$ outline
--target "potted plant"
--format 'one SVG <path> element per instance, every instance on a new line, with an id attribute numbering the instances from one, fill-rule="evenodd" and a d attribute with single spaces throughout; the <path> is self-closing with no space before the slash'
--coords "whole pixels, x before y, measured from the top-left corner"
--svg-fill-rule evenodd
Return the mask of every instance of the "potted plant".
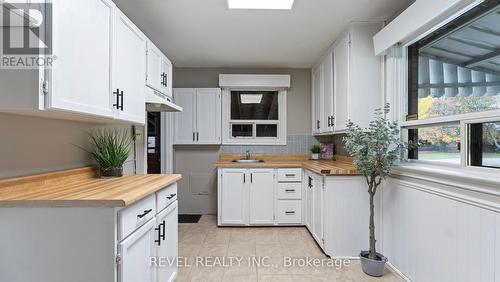
<path id="1" fill-rule="evenodd" d="M 123 176 L 123 165 L 128 158 L 130 153 L 131 144 L 133 140 L 126 130 L 108 129 L 101 129 L 103 130 L 98 130 L 90 134 L 90 139 L 92 146 L 91 154 L 93 158 L 98 165 L 99 169 L 99 175 L 102 177 L 119 177 Z"/>
<path id="2" fill-rule="evenodd" d="M 369 229 L 369 251 L 361 251 L 360 256 L 362 268 L 365 273 L 371 276 L 383 276 L 385 265 L 387 258 L 376 251 L 375 225 L 374 218 L 374 199 L 378 188 L 381 183 L 388 175 L 395 161 L 401 159 L 403 150 L 407 148 L 407 144 L 401 140 L 398 123 L 387 120 L 385 116 L 389 113 L 390 109 L 389 103 L 382 109 L 377 109 L 375 119 L 370 123 L 368 128 L 363 129 L 349 121 L 347 135 L 344 139 L 346 150 L 353 158 L 353 163 L 357 170 L 366 177 L 370 202 Z"/>
<path id="3" fill-rule="evenodd" d="M 314 144 L 316 145 L 312 145 L 310 149 L 311 151 L 311 159 L 314 160 L 319 160 L 319 156 L 321 149 L 320 145 Z"/>

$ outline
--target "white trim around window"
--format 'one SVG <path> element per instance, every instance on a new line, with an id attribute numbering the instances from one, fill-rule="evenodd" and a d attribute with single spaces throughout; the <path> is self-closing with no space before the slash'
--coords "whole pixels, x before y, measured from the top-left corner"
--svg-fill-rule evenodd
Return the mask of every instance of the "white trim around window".
<path id="1" fill-rule="evenodd" d="M 222 90 L 222 145 L 287 145 L 287 90 L 281 89 L 232 89 L 226 88 Z M 278 91 L 279 120 L 230 120 L 231 110 L 231 91 L 246 91 L 252 91 L 258 90 L 267 91 Z M 277 138 L 271 137 L 255 137 L 256 131 L 255 129 L 257 124 L 276 124 L 278 128 L 277 132 L 278 134 Z M 231 125 L 236 123 L 239 124 L 252 124 L 253 128 L 253 136 L 245 137 L 232 137 L 231 130 Z"/>

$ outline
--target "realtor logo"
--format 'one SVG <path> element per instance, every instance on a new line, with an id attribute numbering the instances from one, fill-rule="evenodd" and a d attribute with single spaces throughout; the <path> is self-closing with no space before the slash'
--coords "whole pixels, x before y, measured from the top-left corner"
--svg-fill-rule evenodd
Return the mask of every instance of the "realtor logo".
<path id="1" fill-rule="evenodd" d="M 1 59 L 1 68 L 27 68 L 50 67 L 54 59 L 52 55 L 52 21 L 50 15 L 52 15 L 52 3 L 34 3 L 37 1 L 32 1 L 28 4 L 5 0 L 2 0 L 2 31 L 1 38 L 2 42 Z"/>

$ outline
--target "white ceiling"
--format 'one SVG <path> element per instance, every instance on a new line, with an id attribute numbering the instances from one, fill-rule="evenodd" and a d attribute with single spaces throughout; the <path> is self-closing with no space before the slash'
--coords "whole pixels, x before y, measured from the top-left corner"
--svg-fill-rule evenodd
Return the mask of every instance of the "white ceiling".
<path id="1" fill-rule="evenodd" d="M 178 67 L 287 67 L 294 68 L 311 67 L 333 41 L 348 25 L 352 21 L 362 21 L 385 20 L 403 7 L 406 7 L 411 0 L 296 0 L 292 11 L 227 10 L 226 0 L 114 0 L 117 4 L 169 58 Z"/>

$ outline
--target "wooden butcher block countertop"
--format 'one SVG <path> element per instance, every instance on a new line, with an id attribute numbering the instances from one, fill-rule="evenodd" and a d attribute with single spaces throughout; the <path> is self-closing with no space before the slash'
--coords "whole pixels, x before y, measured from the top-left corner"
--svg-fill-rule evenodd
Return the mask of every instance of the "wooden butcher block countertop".
<path id="1" fill-rule="evenodd" d="M 215 165 L 218 167 L 229 168 L 305 168 L 316 173 L 326 175 L 359 175 L 352 163 L 352 159 L 348 157 L 336 156 L 334 160 L 309 160 L 309 155 L 297 154 L 299 155 L 259 154 L 251 154 L 252 159 L 264 160 L 264 162 L 256 163 L 237 163 L 232 160 L 244 158 L 246 155 L 238 154 L 221 154 Z"/>
<path id="2" fill-rule="evenodd" d="M 181 179 L 181 174 L 160 174 L 128 175 L 118 178 L 101 179 L 95 177 L 95 169 L 91 167 L 81 168 L 23 177 L 0 180 L 0 207 L 124 207 L 134 203 Z"/>

